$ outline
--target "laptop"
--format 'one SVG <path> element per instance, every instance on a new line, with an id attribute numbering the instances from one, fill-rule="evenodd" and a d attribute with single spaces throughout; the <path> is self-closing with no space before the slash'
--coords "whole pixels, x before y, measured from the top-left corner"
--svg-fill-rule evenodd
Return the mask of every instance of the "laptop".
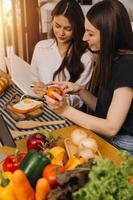
<path id="1" fill-rule="evenodd" d="M 32 97 L 39 98 L 33 91 L 31 87 L 33 80 L 37 80 L 37 77 L 31 72 L 30 67 L 32 66 L 25 61 L 16 55 L 15 54 L 11 54 L 9 58 L 5 58 L 6 64 L 10 73 L 11 77 L 11 78 L 16 85 L 22 90 L 24 94 Z"/>
<path id="2" fill-rule="evenodd" d="M 2 144 L 3 145 L 12 147 L 16 147 L 16 143 L 15 143 L 11 134 L 9 130 L 3 117 L 1 113 L 0 115 L 0 141 Z"/>

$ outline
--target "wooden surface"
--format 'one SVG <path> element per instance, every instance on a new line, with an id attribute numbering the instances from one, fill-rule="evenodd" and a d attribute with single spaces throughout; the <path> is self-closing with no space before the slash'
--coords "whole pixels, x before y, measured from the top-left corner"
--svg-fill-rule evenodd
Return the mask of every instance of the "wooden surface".
<path id="1" fill-rule="evenodd" d="M 119 164 L 120 160 L 120 159 L 117 153 L 118 150 L 113 146 L 91 131 L 86 129 L 83 129 L 84 130 L 88 133 L 88 135 L 97 140 L 99 150 L 103 158 L 106 157 L 111 159 L 115 164 Z M 68 127 L 59 129 L 52 132 L 55 138 L 59 136 L 63 137 L 61 138 L 63 139 L 67 137 L 70 138 L 70 135 L 73 130 L 78 128 L 82 129 L 82 128 L 73 125 Z M 16 141 L 17 147 L 20 151 L 26 151 L 26 139 Z M 15 150 L 16 149 L 12 148 L 9 147 L 4 146 L 0 148 L 0 153 L 5 153 L 9 155 L 10 154 L 14 152 Z M 20 132 L 17 132 L 17 131 L 12 134 L 20 134 Z"/>

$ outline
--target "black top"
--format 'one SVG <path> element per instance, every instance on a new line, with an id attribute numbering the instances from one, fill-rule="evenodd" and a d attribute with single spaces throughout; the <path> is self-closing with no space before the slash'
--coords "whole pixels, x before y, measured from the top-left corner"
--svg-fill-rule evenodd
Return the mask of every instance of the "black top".
<path id="1" fill-rule="evenodd" d="M 103 88 L 99 89 L 98 95 L 98 99 L 95 114 L 95 116 L 102 118 L 106 118 L 108 110 L 112 100 L 114 90 L 121 87 L 128 87 L 133 88 L 133 55 L 123 55 L 125 56 L 121 56 L 113 62 L 111 69 L 111 72 L 108 81 L 106 90 L 105 88 Z M 133 136 L 133 100 L 132 103 L 126 119 L 123 125 L 118 134 L 128 134 Z"/>

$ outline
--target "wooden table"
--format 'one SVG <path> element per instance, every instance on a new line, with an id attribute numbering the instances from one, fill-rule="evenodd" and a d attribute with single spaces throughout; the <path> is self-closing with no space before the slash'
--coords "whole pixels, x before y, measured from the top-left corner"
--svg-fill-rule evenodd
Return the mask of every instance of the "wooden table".
<path id="1" fill-rule="evenodd" d="M 67 127 L 56 130 L 52 132 L 55 138 L 59 136 L 61 136 L 63 139 L 67 137 L 69 138 L 72 131 L 75 129 L 79 128 L 85 130 L 88 134 L 90 136 L 96 140 L 98 144 L 99 150 L 102 156 L 102 157 L 106 157 L 111 159 L 115 164 L 119 164 L 120 160 L 120 158 L 117 153 L 118 150 L 113 146 L 94 133 L 92 131 L 85 129 L 78 127 L 80 126 L 73 125 L 68 127 Z M 26 151 L 26 139 L 21 139 L 23 140 L 16 141 L 17 147 L 20 151 Z M 0 148 L 0 153 L 5 153 L 9 155 L 10 154 L 14 152 L 15 150 L 14 148 L 6 147 L 8 146 L 4 146 Z M 16 134 L 17 134 L 17 131 L 13 133 Z"/>

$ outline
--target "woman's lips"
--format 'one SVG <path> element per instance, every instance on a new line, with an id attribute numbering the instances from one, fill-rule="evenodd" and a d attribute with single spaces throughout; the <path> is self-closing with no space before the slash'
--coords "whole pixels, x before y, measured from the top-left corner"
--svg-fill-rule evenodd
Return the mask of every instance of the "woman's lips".
<path id="1" fill-rule="evenodd" d="M 62 37 L 58 37 L 59 40 L 64 40 L 66 39 Z"/>

